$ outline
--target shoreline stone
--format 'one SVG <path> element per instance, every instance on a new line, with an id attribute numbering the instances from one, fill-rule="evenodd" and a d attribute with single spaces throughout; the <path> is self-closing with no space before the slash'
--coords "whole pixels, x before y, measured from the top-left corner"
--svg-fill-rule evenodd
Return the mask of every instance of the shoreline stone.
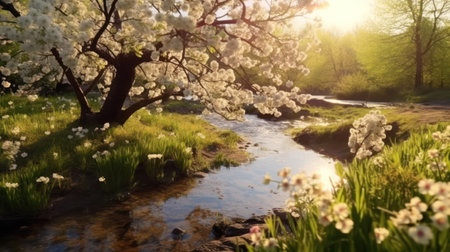
<path id="1" fill-rule="evenodd" d="M 262 232 L 267 232 L 268 228 L 264 220 L 271 216 L 276 216 L 280 218 L 285 226 L 288 225 L 288 212 L 281 208 L 274 208 L 270 214 L 258 216 L 253 216 L 247 219 L 236 218 L 230 223 L 226 223 L 222 221 L 216 223 L 212 226 L 211 231 L 214 235 L 215 239 L 209 241 L 192 250 L 192 252 L 196 252 L 235 251 L 239 248 L 239 251 L 247 251 L 246 244 L 251 244 L 251 239 L 250 228 L 254 226 L 258 226 Z"/>

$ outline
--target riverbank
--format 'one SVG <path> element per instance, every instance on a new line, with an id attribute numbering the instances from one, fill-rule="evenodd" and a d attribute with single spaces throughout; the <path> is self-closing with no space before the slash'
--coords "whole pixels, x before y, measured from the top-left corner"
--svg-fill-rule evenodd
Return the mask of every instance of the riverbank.
<path id="1" fill-rule="evenodd" d="M 352 160 L 354 156 L 350 151 L 347 143 L 350 135 L 349 131 L 352 126 L 353 121 L 367 114 L 371 109 L 362 107 L 335 105 L 330 107 L 312 107 L 306 108 L 312 117 L 318 117 L 324 120 L 327 125 L 322 125 L 310 126 L 303 128 L 298 128 L 290 129 L 289 132 L 295 141 L 307 148 L 315 151 L 343 162 L 348 162 Z M 412 131 L 416 131 L 426 126 L 442 122 L 450 122 L 450 107 L 442 106 L 429 106 L 414 104 L 416 105 L 404 105 L 395 107 L 383 108 L 378 109 L 386 116 L 388 123 L 393 126 L 392 130 L 386 132 L 386 138 L 385 142 L 388 146 L 395 142 L 401 142 L 407 139 Z"/>
<path id="2" fill-rule="evenodd" d="M 90 205 L 103 204 L 111 200 L 121 200 L 128 197 L 129 193 L 142 188 L 171 183 L 180 178 L 193 175 L 199 171 L 206 171 L 222 165 L 235 165 L 246 161 L 245 142 L 236 134 L 228 130 L 220 130 L 203 120 L 192 115 L 183 115 L 143 110 L 139 111 L 122 126 L 103 125 L 103 127 L 80 127 L 75 123 L 79 111 L 74 101 L 70 97 L 60 98 L 40 98 L 33 102 L 26 98 L 7 95 L 2 95 L 0 99 L 0 114 L 2 118 L 0 125 L 0 133 L 2 148 L 0 155 L 0 219 L 3 223 L 16 224 L 27 219 L 48 219 Z"/>

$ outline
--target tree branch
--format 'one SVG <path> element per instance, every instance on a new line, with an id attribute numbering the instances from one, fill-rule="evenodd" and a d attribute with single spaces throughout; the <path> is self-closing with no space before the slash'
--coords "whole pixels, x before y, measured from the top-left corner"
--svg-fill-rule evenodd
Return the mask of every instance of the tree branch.
<path id="1" fill-rule="evenodd" d="M 0 0 L 0 6 L 1 6 L 3 10 L 5 10 L 9 12 L 15 17 L 17 18 L 21 16 L 20 12 L 16 9 L 12 3 L 5 3 L 4 1 Z"/>
<path id="2" fill-rule="evenodd" d="M 101 69 L 95 78 L 83 92 L 85 96 L 86 95 L 100 82 L 100 81 L 106 71 L 108 67 L 107 65 L 105 68 Z"/>
<path id="3" fill-rule="evenodd" d="M 171 96 L 182 96 L 184 92 L 180 91 L 175 93 L 169 92 L 165 93 L 161 95 L 151 98 L 147 98 L 139 101 L 133 104 L 126 109 L 121 111 L 121 112 L 118 118 L 118 122 L 123 123 L 134 113 L 141 108 L 160 100 L 165 101 Z"/>
<path id="4" fill-rule="evenodd" d="M 69 67 L 65 65 L 57 49 L 52 47 L 51 51 L 59 65 L 60 65 L 68 80 L 74 90 L 75 93 L 80 105 L 82 115 L 92 113 L 86 97 L 81 89 L 79 84 L 74 75 L 72 71 Z"/>

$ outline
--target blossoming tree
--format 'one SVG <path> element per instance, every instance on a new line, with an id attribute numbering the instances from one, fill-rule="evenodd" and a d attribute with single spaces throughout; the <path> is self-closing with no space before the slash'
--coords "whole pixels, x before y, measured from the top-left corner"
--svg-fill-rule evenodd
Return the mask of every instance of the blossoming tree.
<path id="1" fill-rule="evenodd" d="M 280 116 L 279 107 L 284 105 L 296 111 L 300 110 L 299 105 L 306 102 L 308 96 L 300 93 L 289 81 L 285 83 L 278 73 L 292 68 L 307 72 L 303 63 L 308 48 L 299 48 L 299 36 L 280 28 L 294 18 L 305 15 L 320 3 L 315 0 L 276 0 L 272 1 L 254 0 L 100 0 L 73 1 L 65 0 L 31 0 L 26 4 L 9 0 L 0 0 L 0 5 L 3 9 L 0 26 L 2 40 L 19 44 L 21 50 L 0 55 L 4 65 L 0 70 L 3 75 L 18 73 L 25 83 L 23 90 L 40 80 L 58 80 L 65 76 L 76 94 L 81 110 L 80 121 L 102 123 L 109 122 L 122 124 L 137 110 L 150 104 L 185 96 L 200 100 L 208 109 L 230 119 L 242 119 L 244 114 L 243 105 L 252 104 L 262 113 Z M 245 76 L 245 69 L 258 68 L 262 74 L 277 84 L 271 86 L 254 83 Z M 97 86 L 104 101 L 99 112 L 92 110 L 85 96 Z M 138 96 L 131 105 L 124 106 L 127 95 Z"/>

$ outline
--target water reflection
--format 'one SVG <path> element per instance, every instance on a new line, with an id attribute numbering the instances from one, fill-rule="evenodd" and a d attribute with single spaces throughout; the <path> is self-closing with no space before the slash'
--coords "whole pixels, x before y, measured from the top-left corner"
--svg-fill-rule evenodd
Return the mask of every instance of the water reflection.
<path id="1" fill-rule="evenodd" d="M 19 250 L 36 251 L 84 250 L 91 251 L 104 250 L 185 251 L 195 247 L 211 238 L 210 233 L 211 226 L 216 221 L 231 217 L 247 217 L 264 214 L 274 207 L 281 207 L 287 197 L 285 193 L 278 191 L 275 184 L 262 185 L 262 178 L 266 172 L 275 177 L 278 170 L 285 166 L 290 166 L 294 171 L 303 171 L 307 173 L 319 172 L 325 184 L 329 186 L 329 177 L 334 177 L 333 161 L 309 150 L 305 150 L 283 133 L 288 124 L 280 122 L 270 122 L 259 119 L 254 116 L 247 116 L 247 121 L 242 123 L 225 121 L 219 117 L 211 116 L 206 119 L 222 128 L 228 128 L 246 137 L 252 144 L 247 150 L 257 158 L 252 162 L 236 167 L 212 172 L 204 179 L 184 179 L 173 185 L 152 190 L 134 193 L 129 200 L 119 203 L 114 203 L 82 213 L 75 213 L 44 223 L 34 225 L 24 230 L 0 237 L 0 251 L 15 251 Z M 180 240 L 173 239 L 171 232 L 176 226 L 186 230 L 186 235 Z"/>

